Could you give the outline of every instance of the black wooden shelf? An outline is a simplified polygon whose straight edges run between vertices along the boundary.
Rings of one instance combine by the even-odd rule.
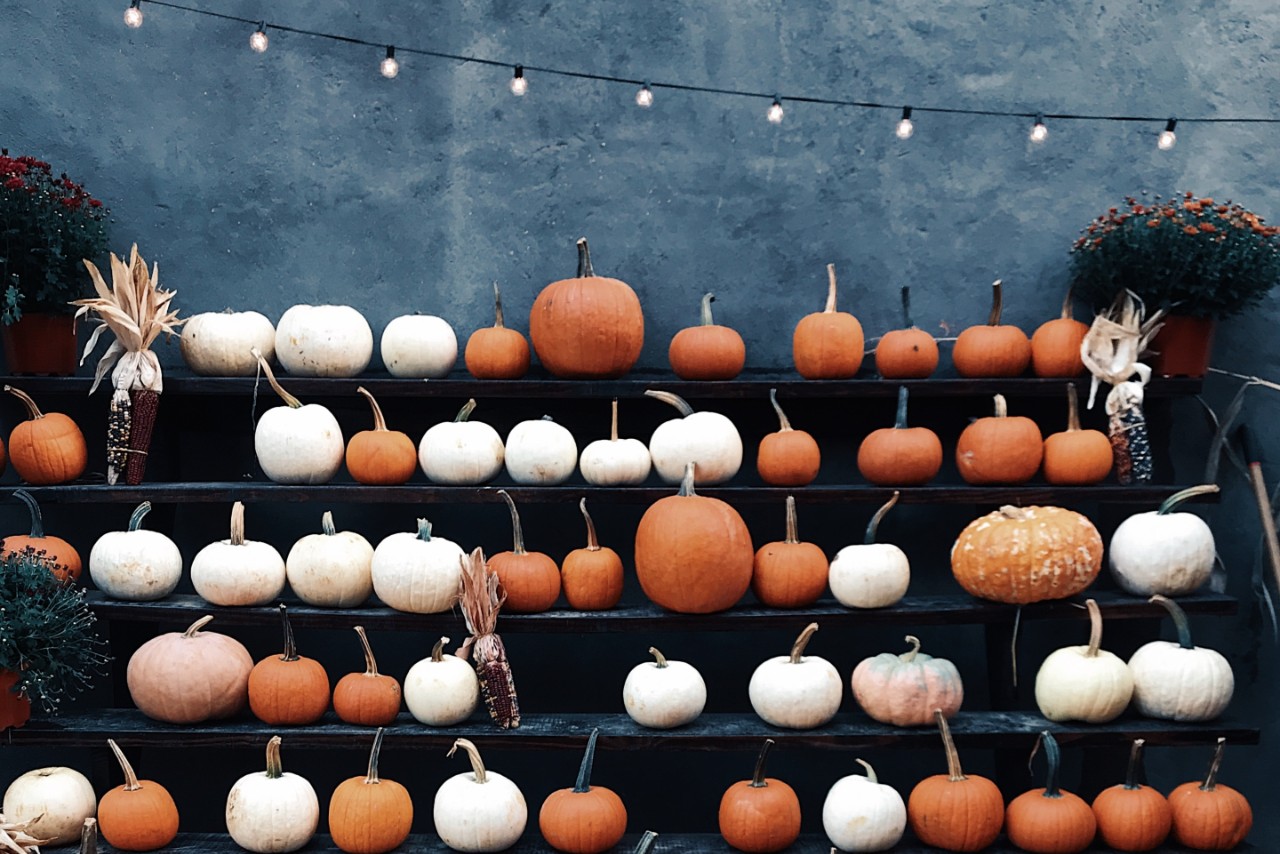
[[[824,626],[982,624],[1013,621],[1016,607],[960,595],[908,597],[893,607],[878,609],[851,609],[826,599],[806,609],[784,610],[744,604],[717,614],[693,615],[668,612],[652,604],[624,605],[609,611],[554,610],[538,614],[503,614],[498,621],[501,632],[590,633],[653,631],[734,631],[764,628],[793,628],[815,620]],[[157,602],[134,602],[111,600],[98,591],[89,591],[87,600],[100,619],[185,626],[207,613],[215,616],[215,626],[250,625],[275,625],[279,618],[276,606],[240,607],[215,607],[194,595],[174,595]],[[361,623],[381,631],[415,631],[465,635],[461,614],[451,612],[428,615],[405,613],[377,604],[355,609],[318,608],[287,597],[291,622],[298,628],[345,629]],[[1106,619],[1160,619],[1166,611],[1139,598],[1113,591],[1093,591],[1074,599],[1023,606],[1023,620],[1087,619],[1087,613],[1079,604],[1089,595],[1098,602]],[[1177,600],[1189,614],[1227,616],[1237,612],[1237,599],[1223,594],[1200,593]]]

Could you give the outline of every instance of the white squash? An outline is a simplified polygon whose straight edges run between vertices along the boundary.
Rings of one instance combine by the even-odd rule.
[[[426,519],[417,519],[417,534],[405,532],[390,535],[382,540],[374,551],[371,563],[371,576],[373,589],[382,602],[394,609],[410,613],[431,614],[450,610],[457,601],[464,550],[455,543],[444,538],[432,536],[431,525]]]
[[[1186,512],[1171,512],[1181,503],[1195,496],[1219,491],[1218,485],[1206,484],[1185,489],[1167,498],[1157,511],[1136,514],[1123,521],[1112,536],[1109,549],[1109,566],[1119,585],[1129,593],[1146,596],[1157,594],[1173,597],[1190,594],[1208,582],[1214,568],[1216,552],[1214,537],[1208,525],[1197,515]]]
[[[628,715],[639,725],[655,729],[670,729],[690,723],[700,716],[706,704],[707,692],[705,681],[697,669],[686,662],[667,660],[657,648],[649,647],[649,653],[655,658],[655,662],[643,662],[629,672],[623,686],[623,702]]]
[[[1139,713],[1149,717],[1187,722],[1201,722],[1215,719],[1228,707],[1234,692],[1234,676],[1229,662],[1215,650],[1197,647],[1192,643],[1186,615],[1174,601],[1157,594],[1149,600],[1165,607],[1173,618],[1179,638],[1178,642],[1152,641],[1139,648],[1128,661],[1134,683],[1133,704]]]
[[[772,726],[796,729],[810,729],[825,725],[834,717],[840,706],[843,690],[843,682],[835,667],[823,658],[803,655],[805,647],[818,628],[817,623],[810,623],[796,640],[789,655],[770,658],[756,668],[749,683],[749,698],[755,713]]]
[[[208,312],[195,315],[185,321],[180,340],[180,350],[185,361],[194,373],[206,376],[254,376],[257,369],[257,363],[251,352],[256,347],[269,362],[275,356],[275,328],[267,317],[255,311],[233,312],[229,309],[224,312]]]
[[[276,327],[275,349],[278,362],[291,374],[310,377],[355,377],[367,368],[373,354],[373,334],[368,322],[355,308],[342,305],[294,305],[283,314]]]
[[[504,776],[486,769],[474,744],[466,739],[457,739],[447,755],[452,758],[460,747],[467,753],[474,771],[449,777],[439,788],[434,798],[433,815],[436,832],[450,849],[463,852],[496,852],[505,850],[515,844],[524,832],[528,816],[527,805],[522,793],[516,784]]]
[[[229,538],[206,545],[194,558],[190,570],[191,581],[198,595],[211,604],[221,606],[252,606],[268,604],[279,598],[286,584],[286,565],[278,550],[268,543],[244,539],[244,504],[236,500],[232,507]]]
[[[486,423],[468,420],[477,403],[472,398],[462,407],[454,421],[436,424],[427,430],[419,443],[419,461],[425,476],[434,483],[449,485],[481,485],[493,479],[503,469],[504,449],[502,439],[494,429]]]
[[[140,529],[141,521],[152,508],[149,501],[139,505],[132,514],[126,531],[115,531],[104,534],[94,543],[89,556],[89,572],[94,584],[110,598],[132,601],[152,601],[165,598],[175,590],[182,576],[183,558],[176,544],[166,534]]]
[[[681,397],[665,392],[649,390],[644,394],[672,405],[680,411],[682,417],[664,422],[654,432],[648,445],[654,468],[665,484],[679,484],[683,478],[686,465],[691,462],[695,464],[695,485],[716,485],[730,480],[740,468],[743,453],[741,437],[734,423],[722,414],[711,412],[695,412]]]
[[[79,840],[84,820],[96,815],[97,801],[91,782],[82,774],[72,768],[57,766],[31,770],[18,777],[8,786],[3,799],[3,816],[10,822],[27,824],[26,833],[37,839],[46,840],[52,845],[69,844]]]
[[[243,848],[257,854],[281,854],[298,850],[309,842],[317,829],[319,818],[319,803],[313,787],[305,778],[282,770],[279,736],[272,736],[266,750],[266,770],[241,777],[232,787],[227,798],[225,812],[227,830],[234,841]]]
[[[574,472],[578,456],[577,444],[569,430],[553,421],[548,415],[539,420],[527,420],[514,425],[506,440],[504,453],[506,471],[515,483],[525,485],[558,485],[569,479]]]
[[[322,533],[305,535],[294,544],[286,559],[286,574],[290,588],[305,603],[320,607],[351,608],[361,606],[373,592],[371,564],[375,548],[359,533],[349,531],[337,532],[331,512],[326,510],[322,518]]]
[[[1086,600],[1091,626],[1089,645],[1065,647],[1052,652],[1039,668],[1035,684],[1035,698],[1040,711],[1048,720],[1058,722],[1079,721],[1089,723],[1106,723],[1120,716],[1128,706],[1133,694],[1133,678],[1129,666],[1113,653],[1100,649],[1102,630],[1101,611],[1093,598]]]
[[[596,440],[587,445],[580,457],[579,468],[584,479],[593,486],[617,486],[641,484],[647,479],[652,467],[652,462],[648,447],[638,439],[620,439],[618,435],[618,400],[614,398],[611,405],[612,412],[610,436],[608,440]]]
[[[396,317],[383,329],[380,342],[380,354],[385,367],[392,376],[404,378],[443,378],[451,372],[457,359],[458,345],[454,330],[448,322],[437,316],[416,314]]]
[[[256,426],[254,441],[256,457],[265,474],[274,482],[288,484],[316,484],[328,482],[341,469],[345,456],[345,443],[338,421],[326,407],[316,404],[303,404],[280,386],[260,351],[254,350],[254,355],[273,389],[286,405],[274,407],[263,413]]]
[[[876,543],[877,529],[885,514],[897,503],[900,493],[895,491],[890,499],[874,515],[866,529],[863,544],[846,546],[840,550],[830,564],[828,582],[834,596],[844,606],[854,608],[885,608],[898,603],[906,595],[910,580],[910,565],[906,554],[897,545]]]
[[[840,778],[829,791],[823,804],[823,827],[829,839],[839,850],[847,852],[881,852],[893,848],[904,835],[907,819],[906,807],[900,794],[889,785],[879,783],[873,768],[862,759],[855,759],[867,772],[866,776],[855,774]]]
[[[408,710],[417,721],[428,726],[442,727],[457,724],[469,718],[476,708],[479,697],[479,684],[475,669],[470,663],[455,655],[444,652],[444,646],[450,639],[443,636],[433,647],[430,657],[417,662],[409,670],[404,680],[403,693]]]

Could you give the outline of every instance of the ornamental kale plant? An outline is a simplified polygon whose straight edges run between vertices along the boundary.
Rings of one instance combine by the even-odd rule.
[[[1109,304],[1126,287],[1146,302],[1148,309],[1165,308],[1170,313],[1220,319],[1234,315],[1257,303],[1280,279],[1280,230],[1236,203],[1217,204],[1212,198],[1198,198],[1189,192],[1163,201],[1157,195],[1153,205],[1127,197],[1126,208],[1112,208],[1086,227],[1072,247],[1073,285],[1076,293],[1097,307]]]
[[[81,259],[97,260],[105,253],[107,244],[106,224],[108,211],[101,202],[64,174],[55,177],[49,164],[29,156],[10,157],[7,150],[0,150],[0,287],[4,288],[0,316],[6,326],[21,318],[23,311],[68,314],[74,310],[68,302],[88,294],[89,284]]]

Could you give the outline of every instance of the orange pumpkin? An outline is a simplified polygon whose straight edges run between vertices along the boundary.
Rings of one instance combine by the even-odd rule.
[[[785,782],[764,776],[766,757],[774,743],[773,739],[766,739],[757,760],[753,777],[749,780],[737,782],[728,788],[722,797],[718,816],[720,833],[729,845],[743,852],[777,852],[785,849],[798,839],[801,825],[801,812],[799,800],[794,790]]]
[[[1088,804],[1075,794],[1061,790],[1058,785],[1060,754],[1057,742],[1047,730],[1040,734],[1038,745],[1043,745],[1048,766],[1046,786],[1023,793],[1009,803],[1006,813],[1005,826],[1010,842],[1020,849],[1037,854],[1074,854],[1085,850],[1093,841],[1096,831],[1096,820]]]
[[[152,851],[166,846],[175,839],[179,828],[179,814],[173,798],[163,786],[150,780],[139,780],[134,770],[114,740],[108,738],[107,743],[121,767],[126,782],[104,794],[98,804],[97,819],[101,834],[113,848],[123,851]]]
[[[767,543],[755,553],[751,586],[753,594],[766,606],[781,608],[802,608],[813,604],[827,588],[828,564],[824,551],[814,544],[798,541],[796,506],[794,496],[786,497],[786,533],[783,541]]]
[[[1102,841],[1111,848],[1123,852],[1149,852],[1161,845],[1169,835],[1172,824],[1172,815],[1169,803],[1158,790],[1142,784],[1141,758],[1144,739],[1135,739],[1132,745],[1125,782],[1103,790],[1094,800],[1092,807]]]
[[[21,552],[29,548],[49,564],[54,575],[61,580],[78,581],[82,572],[82,560],[77,551],[65,540],[45,534],[41,511],[34,497],[27,490],[18,488],[12,494],[26,505],[30,513],[31,527],[28,535],[11,535],[0,542],[0,557]]]
[[[1004,801],[999,788],[989,779],[976,775],[964,775],[946,718],[940,709],[934,714],[942,737],[949,773],[931,776],[921,781],[913,788],[907,803],[908,818],[913,832],[924,845],[954,852],[978,852],[990,846],[998,838],[1004,822]]]
[[[521,333],[504,325],[504,316],[499,286],[495,280],[494,284],[495,326],[478,329],[470,335],[464,351],[464,361],[469,372],[477,379],[521,379],[528,371],[531,359],[528,342]]]
[[[574,787],[553,791],[545,800],[539,812],[539,828],[545,840],[553,849],[571,854],[601,854],[614,848],[626,833],[627,811],[620,797],[609,788],[590,785],[590,781],[599,729],[592,729]]]
[[[956,447],[956,463],[962,478],[968,483],[974,485],[1019,484],[1030,480],[1039,471],[1044,453],[1044,440],[1034,420],[1022,416],[1008,417],[1006,398],[997,393],[994,397],[994,415],[975,420],[962,431]]]
[[[682,380],[731,380],[739,375],[745,363],[745,345],[739,333],[731,328],[714,324],[711,305],[715,298],[712,293],[706,293],[701,301],[702,320],[701,325],[680,330],[673,338],[669,347],[668,357],[673,370]]]
[[[909,379],[928,378],[936,370],[939,360],[939,350],[935,337],[913,325],[910,313],[910,286],[902,286],[901,293],[904,328],[887,332],[881,337],[874,354],[877,370],[884,379]]]
[[[694,488],[694,463],[688,463],[678,495],[662,498],[647,509],[636,529],[634,555],[637,577],[646,596],[660,606],[679,613],[705,614],[724,610],[738,602],[751,584],[754,556],[750,534],[740,515],[728,504],[718,499],[696,495]]]
[[[1085,372],[1081,356],[1081,346],[1089,330],[1089,325],[1074,319],[1072,312],[1073,293],[1069,288],[1063,302],[1060,317],[1046,322],[1037,328],[1031,338],[1031,360],[1033,372],[1039,377],[1075,377]]]
[[[997,602],[1019,605],[1048,600],[1068,598],[1086,589],[1101,569],[1103,542],[1096,528],[1083,514],[1057,507],[1016,507],[1006,505],[971,522],[960,534],[952,547],[951,564],[953,574],[962,587],[972,595]]]
[[[906,386],[900,386],[894,427],[877,429],[867,436],[860,445],[857,456],[857,466],[862,477],[873,484],[881,486],[919,486],[927,483],[936,476],[941,467],[943,453],[940,440],[934,431],[924,427],[909,428],[907,424],[908,392]]]
[[[993,305],[987,324],[969,327],[961,332],[954,344],[952,357],[958,375],[971,378],[1016,377],[1024,373],[1031,359],[1031,344],[1024,332],[1016,326],[1000,324],[1002,309],[1002,282],[998,279],[993,285]]]
[[[776,389],[770,389],[770,401],[779,419],[780,427],[778,431],[768,434],[760,441],[757,457],[757,468],[762,480],[771,486],[793,487],[807,485],[815,479],[820,468],[821,458],[820,449],[816,441],[808,432],[794,429],[777,400]]]
[[[411,797],[403,785],[379,776],[378,763],[385,730],[380,726],[375,733],[366,775],[349,778],[340,783],[331,796],[328,814],[329,829],[334,843],[340,850],[349,854],[386,854],[404,843],[411,831],[414,810]]]
[[[371,485],[399,485],[407,482],[416,470],[418,465],[417,447],[411,438],[403,432],[388,429],[381,409],[374,396],[363,387],[359,387],[355,390],[367,399],[371,407],[374,420],[373,430],[360,431],[351,437],[346,450],[346,465],[353,479],[362,484]]]
[[[18,679],[18,674],[13,671],[0,669],[0,732],[10,728],[22,727],[30,718],[31,706],[29,698],[14,690]]]
[[[1248,800],[1237,790],[1216,781],[1225,750],[1225,738],[1219,738],[1205,781],[1184,783],[1175,788],[1168,797],[1172,817],[1173,837],[1178,843],[1194,849],[1210,851],[1228,851],[1240,844],[1247,836],[1253,825],[1253,813]]]
[[[829,287],[824,312],[808,314],[798,322],[793,335],[793,358],[797,372],[806,379],[847,379],[855,376],[862,362],[864,349],[864,336],[861,324],[853,314],[836,311],[837,287],[834,264],[827,264]]]
[[[1113,460],[1113,452],[1109,438],[1102,431],[1081,429],[1076,388],[1074,384],[1067,384],[1068,417],[1066,430],[1049,436],[1043,442],[1043,468],[1045,480],[1053,485],[1091,485],[1103,481],[1111,471]]]
[[[498,494],[505,500],[511,516],[513,536],[513,550],[492,555],[487,563],[496,574],[507,595],[505,606],[507,611],[515,613],[539,613],[547,610],[555,604],[561,589],[561,573],[554,560],[544,553],[526,551],[521,522],[516,505],[506,490],[498,490]]]
[[[284,644],[283,655],[263,658],[251,670],[248,681],[249,708],[258,719],[270,725],[305,725],[317,722],[328,709],[330,701],[330,683],[326,671],[317,660],[299,656],[285,604],[279,606],[283,626]]]
[[[56,485],[73,481],[81,476],[87,466],[87,449],[83,433],[73,420],[65,414],[53,412],[43,414],[32,398],[19,389],[5,384],[4,390],[19,398],[27,408],[29,419],[16,426],[10,436],[8,451],[9,458],[18,474],[26,482],[35,485]]]
[[[360,639],[366,664],[366,671],[358,673],[350,673],[342,677],[335,686],[332,699],[334,711],[341,720],[350,724],[362,726],[386,726],[393,723],[400,710],[402,695],[401,686],[395,678],[378,672],[377,663],[363,626],[355,626],[354,629]]]
[[[578,503],[587,528],[587,546],[573,550],[563,559],[561,574],[565,596],[571,608],[578,610],[608,610],[617,605],[623,593],[624,568],[620,557],[613,549],[600,546],[593,521],[587,510],[585,497]]]
[[[534,350],[544,367],[554,376],[572,379],[612,379],[626,375],[640,356],[644,338],[644,321],[641,303],[632,288],[621,280],[595,276],[586,239],[577,240],[578,272],[576,277],[553,282],[543,289],[532,305],[529,328]]]

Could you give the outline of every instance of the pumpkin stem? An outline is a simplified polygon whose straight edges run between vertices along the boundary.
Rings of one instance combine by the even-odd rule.
[[[588,740],[575,784],[572,791],[579,794],[588,793],[590,789],[590,778],[594,760],[598,735],[598,728],[592,730]]]
[[[579,507],[586,523],[587,535],[587,542],[586,549],[589,551],[597,551],[601,550],[597,537],[595,526],[586,506],[586,498],[584,497],[580,500]]]
[[[695,412],[693,408],[684,400],[678,396],[669,392],[654,390],[647,390],[643,393],[648,396],[669,404],[679,410],[682,417],[687,417]]]
[[[967,779],[963,772],[956,747],[946,718],[941,709],[935,709],[935,716],[943,742],[948,768],[949,782],[959,782]]]
[[[767,787],[765,776],[765,767],[767,756],[774,744],[774,740],[770,738],[766,738],[758,755],[750,785],[751,788],[762,788]]]
[[[855,758],[854,761],[863,766],[866,772],[866,775],[869,781],[874,784],[879,782],[873,767],[866,761],[860,758]]]
[[[910,663],[914,662],[921,649],[921,642],[915,635],[907,635],[904,640],[913,647],[907,652],[900,655],[899,658],[905,663]]]
[[[282,738],[278,736],[273,736],[269,741],[266,750],[266,777],[269,779],[279,779],[283,773],[280,751]]]
[[[1176,602],[1160,594],[1155,594],[1148,601],[1162,606],[1170,615],[1174,622],[1178,637],[1178,641],[1181,648],[1191,650],[1196,648],[1191,640],[1189,622],[1186,614]]]
[[[379,404],[371,393],[362,386],[356,388],[356,392],[360,394],[366,398],[371,406],[374,422],[373,430],[378,432],[387,431],[387,427],[384,415]]]
[[[618,401],[616,397],[611,401],[611,417],[610,442],[618,442]]]
[[[650,854],[658,837],[656,832],[646,830],[642,836],[632,854]]]
[[[455,416],[454,423],[461,423],[467,421],[477,405],[476,399],[472,398],[467,401]]]
[[[1207,774],[1205,781],[1200,787],[1200,790],[1212,792],[1216,789],[1217,781],[1217,776],[1224,757],[1226,741],[1226,737],[1218,737],[1217,744]]]
[[[1137,790],[1142,788],[1142,782],[1145,776],[1142,761],[1143,750],[1145,743],[1145,739],[1135,739],[1132,744],[1128,763],[1124,788],[1128,790]]]
[[[487,784],[487,776],[485,767],[477,748],[470,740],[463,738],[458,738],[447,753],[447,758],[452,758],[458,749],[462,748],[466,753],[472,765],[474,778],[477,784]]]
[[[3,390],[21,399],[26,408],[30,419],[39,419],[45,417],[35,402],[28,394],[20,389],[6,384]]]
[[[443,661],[443,650],[445,645],[451,641],[447,636],[441,638],[436,642],[431,651],[430,660],[435,663],[439,663]]]
[[[1069,320],[1073,320],[1073,300],[1074,296],[1073,289],[1073,285],[1069,285],[1064,297],[1061,310],[1060,319]]]
[[[668,667],[668,662],[665,656],[655,647],[650,647],[648,651],[655,659],[657,669],[663,669]]]
[[[1184,489],[1172,495],[1161,504],[1157,512],[1158,515],[1166,515],[1172,511],[1184,502],[1194,497],[1201,495],[1219,493],[1219,486],[1215,484],[1202,484]]]
[[[696,497],[695,487],[694,483],[696,467],[696,463],[691,461],[686,464],[685,470],[678,493],[679,496],[686,497]]]
[[[210,622],[214,619],[213,615],[204,615],[196,621],[183,633],[182,638],[191,639]]]
[[[1061,798],[1061,793],[1059,787],[1060,753],[1059,744],[1048,730],[1042,731],[1029,758],[1028,765],[1029,769],[1040,746],[1044,746],[1047,765],[1046,783],[1043,797],[1054,799]]]
[[[127,530],[131,532],[139,530],[143,519],[153,507],[149,501],[144,501],[132,512],[129,522]]]
[[[701,326],[715,326],[712,313],[711,303],[715,301],[715,297],[712,293],[708,293],[703,296],[701,303]]]
[[[993,293],[992,306],[987,325],[996,326],[1000,324],[1002,312],[1002,280],[998,279],[993,283]]]
[[[360,640],[363,650],[366,666],[366,671],[364,675],[370,677],[378,677],[378,672],[376,660],[365,630],[362,626],[357,625],[353,628]]]
[[[232,504],[229,535],[229,543],[234,546],[240,546],[245,544],[244,527],[244,518],[245,508],[243,502],[237,501]]]
[[[1085,603],[1090,621],[1090,635],[1087,649],[1085,655],[1089,658],[1096,658],[1099,652],[1102,635],[1102,616],[1097,601],[1090,597]]]
[[[512,522],[513,540],[513,553],[517,555],[526,555],[526,551],[525,546],[521,522],[515,503],[506,490],[498,490],[498,494],[502,496],[508,507]]]
[[[1068,409],[1067,432],[1077,432],[1081,430],[1081,426],[1079,415],[1078,395],[1076,387],[1073,383],[1068,383],[1067,387]]]
[[[907,429],[907,424],[908,404],[909,392],[906,386],[900,386],[898,392],[894,429]]]
[[[595,276],[590,256],[588,244],[586,238],[583,237],[578,239],[577,243],[578,257],[578,267],[577,278],[591,277]]]
[[[286,405],[293,409],[301,408],[302,404],[297,398],[287,392],[279,383],[272,370],[259,349],[255,347],[251,349],[251,353],[257,361],[261,370],[266,376],[270,386]]]
[[[366,778],[364,779],[365,784],[380,784],[378,772],[378,762],[384,737],[384,727],[378,727],[376,731],[371,749]]]
[[[83,824],[79,849],[77,854],[97,854],[98,848],[98,828],[97,819],[93,817],[86,817]]]
[[[999,418],[1004,418],[1008,417],[1008,408],[1006,398],[1001,394],[994,394],[994,417]]]
[[[829,282],[827,299],[825,304],[824,313],[835,313],[837,304],[837,281],[835,267],[834,263],[828,263],[827,268]]]
[[[875,543],[879,526],[884,517],[891,508],[895,506],[899,499],[900,495],[900,491],[895,490],[889,500],[878,509],[869,522],[865,531],[864,538],[864,545],[870,545]]]
[[[784,539],[784,543],[789,544],[798,544],[798,521],[794,496],[788,495],[785,502],[786,511],[786,530]]]
[[[334,521],[333,516],[331,511],[325,511],[322,517],[322,530],[324,535],[328,536],[332,536],[336,535],[336,527]]]
[[[417,539],[424,542],[431,542],[432,525],[426,518],[419,518],[417,521],[418,532],[417,533]]]
[[[18,488],[11,494],[27,506],[30,516],[31,526],[29,537],[33,539],[44,539],[45,535],[41,510],[33,495],[23,488]]]
[[[124,790],[130,792],[142,789],[135,772],[133,768],[115,741],[109,738],[107,741],[108,745],[119,764],[123,773],[125,779]]]
[[[493,284],[495,312],[495,321],[494,328],[505,328],[504,323],[504,315],[501,296],[498,282],[495,280]]]
[[[915,328],[911,317],[910,304],[910,287],[905,285],[901,289],[901,299],[903,322],[904,328],[908,329]]]
[[[776,394],[776,388],[771,388],[769,396],[771,404],[778,417],[780,426],[779,432],[785,432],[792,431],[793,428],[788,418],[778,402]]]
[[[279,612],[281,616],[283,630],[284,644],[284,650],[280,660],[287,662],[297,661],[300,657],[297,652],[295,639],[291,624],[288,618],[286,605],[282,602],[279,605]]]
[[[791,649],[790,656],[790,664],[796,664],[801,663],[804,651],[813,634],[817,632],[819,627],[816,622],[811,622],[805,628],[794,643]]]

